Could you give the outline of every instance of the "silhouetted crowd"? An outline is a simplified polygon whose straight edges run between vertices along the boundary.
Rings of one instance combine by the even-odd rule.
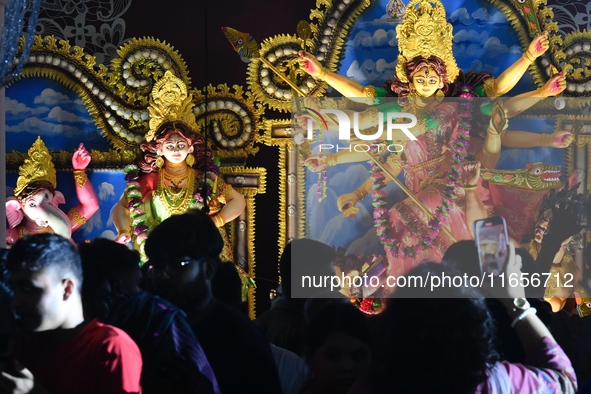
[[[3,251],[0,291],[0,351],[2,355],[0,393],[149,393],[371,394],[378,393],[558,393],[591,392],[588,382],[591,377],[591,317],[582,317],[565,308],[556,312],[534,289],[522,286],[439,286],[426,294],[423,288],[401,287],[374,314],[364,313],[345,291],[319,290],[315,296],[299,298],[294,297],[302,273],[298,266],[313,267],[314,274],[335,275],[336,249],[311,239],[296,239],[286,245],[279,262],[282,282],[270,309],[251,322],[242,299],[242,281],[233,263],[219,260],[224,242],[209,215],[196,211],[167,218],[150,233],[144,248],[149,261],[141,267],[139,253],[105,238],[78,245],[56,234],[29,235],[17,241],[10,250]],[[461,241],[449,248],[442,262],[421,262],[408,274],[420,278],[478,272],[478,255],[473,241]],[[505,268],[507,274],[524,272],[534,266],[536,260],[511,244]]]

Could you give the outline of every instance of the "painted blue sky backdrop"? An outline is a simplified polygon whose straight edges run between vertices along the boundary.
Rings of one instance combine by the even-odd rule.
[[[6,137],[7,151],[17,151],[26,152],[39,135],[49,149],[74,151],[82,141],[88,150],[93,149],[105,150],[109,149],[108,140],[101,135],[80,98],[72,91],[52,80],[45,78],[25,78],[10,86],[6,91]]]
[[[449,22],[453,25],[454,31],[453,51],[459,66],[466,71],[488,71],[497,76],[521,56],[523,49],[510,23],[497,7],[485,1],[463,0],[443,0]],[[387,80],[393,77],[398,52],[396,34],[397,22],[391,21],[385,11],[388,0],[381,0],[371,6],[361,14],[347,38],[338,72],[354,79],[363,84],[371,84],[379,87]],[[511,91],[511,96],[534,88],[531,76],[527,72],[518,85]]]

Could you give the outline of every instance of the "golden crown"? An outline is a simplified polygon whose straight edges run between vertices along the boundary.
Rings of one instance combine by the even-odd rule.
[[[39,136],[28,151],[28,158],[25,159],[23,164],[19,168],[19,176],[17,180],[17,184],[14,190],[14,196],[18,197],[28,185],[36,181],[47,181],[52,184],[55,189],[56,185],[56,172],[51,155]]]
[[[165,75],[155,84],[152,90],[150,100],[148,107],[150,119],[149,122],[149,131],[146,135],[146,140],[151,142],[162,123],[170,121],[179,121],[185,123],[194,130],[198,129],[195,121],[195,117],[192,111],[194,104],[192,101],[192,96],[187,94],[187,88],[183,81],[173,75],[171,71],[166,71]]]
[[[454,82],[459,74],[459,70],[452,51],[453,28],[451,24],[447,22],[445,9],[439,0],[411,0],[406,7],[406,16],[403,22],[396,27],[399,52],[396,69],[396,77],[403,82],[409,82],[405,70],[406,63],[416,57],[424,57],[435,56],[441,59],[446,66],[448,77],[448,82]]]

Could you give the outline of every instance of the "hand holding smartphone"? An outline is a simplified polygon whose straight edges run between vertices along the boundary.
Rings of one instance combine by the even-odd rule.
[[[508,254],[508,235],[506,223],[503,217],[499,216],[490,218],[474,221],[474,230],[475,240],[478,251],[479,261],[481,273],[496,275],[500,274],[504,271],[504,267]]]

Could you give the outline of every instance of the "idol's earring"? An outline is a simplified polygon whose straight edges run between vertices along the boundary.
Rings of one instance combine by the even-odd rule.
[[[164,166],[164,160],[162,156],[158,156],[158,157],[155,162],[156,167],[161,168]]]
[[[445,95],[443,91],[440,89],[438,89],[435,95],[437,100],[440,102],[444,99]]]
[[[195,164],[195,159],[193,155],[192,154],[188,154],[185,161],[188,166],[191,167]]]
[[[416,100],[417,95],[416,91],[412,85],[411,84],[410,90],[408,96],[408,101],[413,105]]]

